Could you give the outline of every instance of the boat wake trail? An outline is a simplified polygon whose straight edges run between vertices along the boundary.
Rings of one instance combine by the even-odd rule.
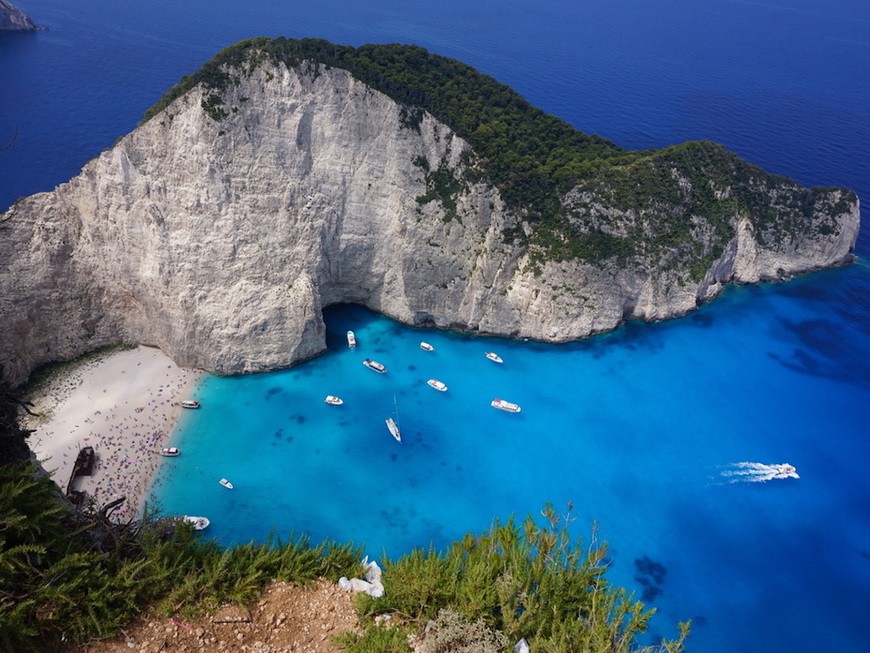
[[[752,462],[739,462],[727,466],[719,473],[724,482],[735,483],[766,482],[770,480],[790,478],[799,478],[795,467],[787,463],[777,464],[767,464]]]

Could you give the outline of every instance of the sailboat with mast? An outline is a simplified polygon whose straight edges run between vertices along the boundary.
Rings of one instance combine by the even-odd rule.
[[[391,417],[386,419],[385,421],[388,429],[391,434],[398,442],[402,441],[401,435],[398,423],[398,412],[396,399],[394,394],[394,402],[395,420]]]

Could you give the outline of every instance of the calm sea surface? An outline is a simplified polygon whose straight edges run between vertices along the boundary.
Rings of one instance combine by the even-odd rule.
[[[776,286],[733,288],[694,315],[661,325],[631,324],[613,334],[570,345],[549,346],[409,329],[355,306],[334,307],[327,312],[329,353],[285,372],[224,379],[206,378],[198,393],[204,409],[186,413],[172,439],[185,453],[166,461],[154,491],[164,510],[211,517],[210,535],[227,544],[297,531],[319,539],[356,540],[375,556],[400,554],[418,545],[444,546],[469,530],[483,530],[493,518],[536,513],[546,502],[574,504],[575,534],[587,537],[594,521],[615,555],[610,579],[628,586],[658,609],[651,635],[673,635],[676,620],[695,619],[690,649],[699,652],[870,651],[870,286],[870,237],[864,230],[857,264]],[[466,62],[517,89],[535,105],[628,148],[663,146],[700,137],[721,142],[752,162],[808,185],[843,185],[870,196],[870,4],[856,0],[705,0],[642,0],[423,2],[328,0],[312,3],[155,0],[151,3],[23,1],[16,3],[51,31],[0,36],[0,144],[18,135],[12,147],[0,152],[0,210],[21,196],[52,189],[133,127],[164,91],[228,44],[253,36],[317,37],[352,46],[370,42],[411,42]],[[801,479],[769,480],[767,469],[740,463],[795,464]],[[521,414],[506,414],[488,406],[494,396],[522,404]],[[398,413],[404,443],[392,440],[382,420]],[[386,375],[376,375],[360,364],[368,355],[389,367]],[[343,340],[346,329],[355,329],[361,346],[351,352]],[[424,383],[433,376],[448,384],[448,393],[437,393]],[[331,408],[321,401],[326,394],[340,395],[346,405]],[[490,349],[505,358],[502,366],[483,358]],[[219,477],[231,478],[237,489],[220,488]],[[421,339],[436,345],[433,353],[419,349]]]

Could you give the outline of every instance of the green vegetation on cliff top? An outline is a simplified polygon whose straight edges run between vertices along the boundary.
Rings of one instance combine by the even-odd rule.
[[[735,215],[750,217],[762,242],[771,243],[804,229],[818,202],[830,189],[807,189],[747,163],[718,144],[706,141],[690,142],[659,150],[626,151],[600,136],[588,135],[532,106],[509,87],[459,61],[433,54],[420,47],[394,44],[351,47],[314,39],[253,38],[224,49],[195,73],[184,78],[144,115],[147,121],[195,85],[202,84],[207,92],[202,107],[217,121],[230,115],[222,106],[222,92],[263,61],[280,62],[293,68],[308,60],[346,71],[403,105],[401,127],[418,130],[425,110],[467,140],[481,160],[461,173],[465,182],[484,177],[498,187],[504,202],[534,228],[529,240],[519,225],[505,234],[529,243],[542,259],[558,260],[580,258],[591,261],[641,259],[660,267],[680,267],[698,277],[733,233]],[[436,176],[442,167],[427,172],[430,189],[419,201],[441,200],[450,219],[455,216],[455,198],[463,186]],[[776,187],[788,188],[787,206],[772,207],[771,194]],[[840,202],[851,202],[855,195],[848,190]],[[578,201],[566,201],[566,194],[573,189]],[[845,206],[833,206],[830,213],[842,212]],[[699,243],[702,231],[708,244]]]

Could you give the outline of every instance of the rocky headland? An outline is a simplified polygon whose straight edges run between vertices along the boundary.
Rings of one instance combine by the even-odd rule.
[[[0,0],[0,32],[21,31],[30,31],[40,29],[28,15],[7,0]]]
[[[776,280],[849,262],[859,228],[858,198],[846,188],[808,188],[769,174],[710,142],[689,143],[657,151],[629,152],[549,118],[497,84],[496,115],[484,96],[455,116],[438,108],[438,92],[415,89],[414,70],[436,70],[446,89],[458,78],[496,83],[461,64],[404,45],[343,48],[322,42],[255,39],[230,48],[167,94],[138,128],[86,165],[78,176],[50,192],[22,199],[0,217],[0,348],[5,378],[16,384],[42,363],[70,359],[97,348],[122,342],[157,345],[181,366],[231,374],[280,368],[317,355],[325,349],[324,306],[354,302],[406,323],[554,342],[567,341],[610,330],[630,319],[661,320],[685,314],[720,293],[725,284]],[[566,146],[554,148],[526,126],[540,120]],[[516,128],[529,145],[529,153],[510,153]],[[508,103],[530,119],[507,118]]]

